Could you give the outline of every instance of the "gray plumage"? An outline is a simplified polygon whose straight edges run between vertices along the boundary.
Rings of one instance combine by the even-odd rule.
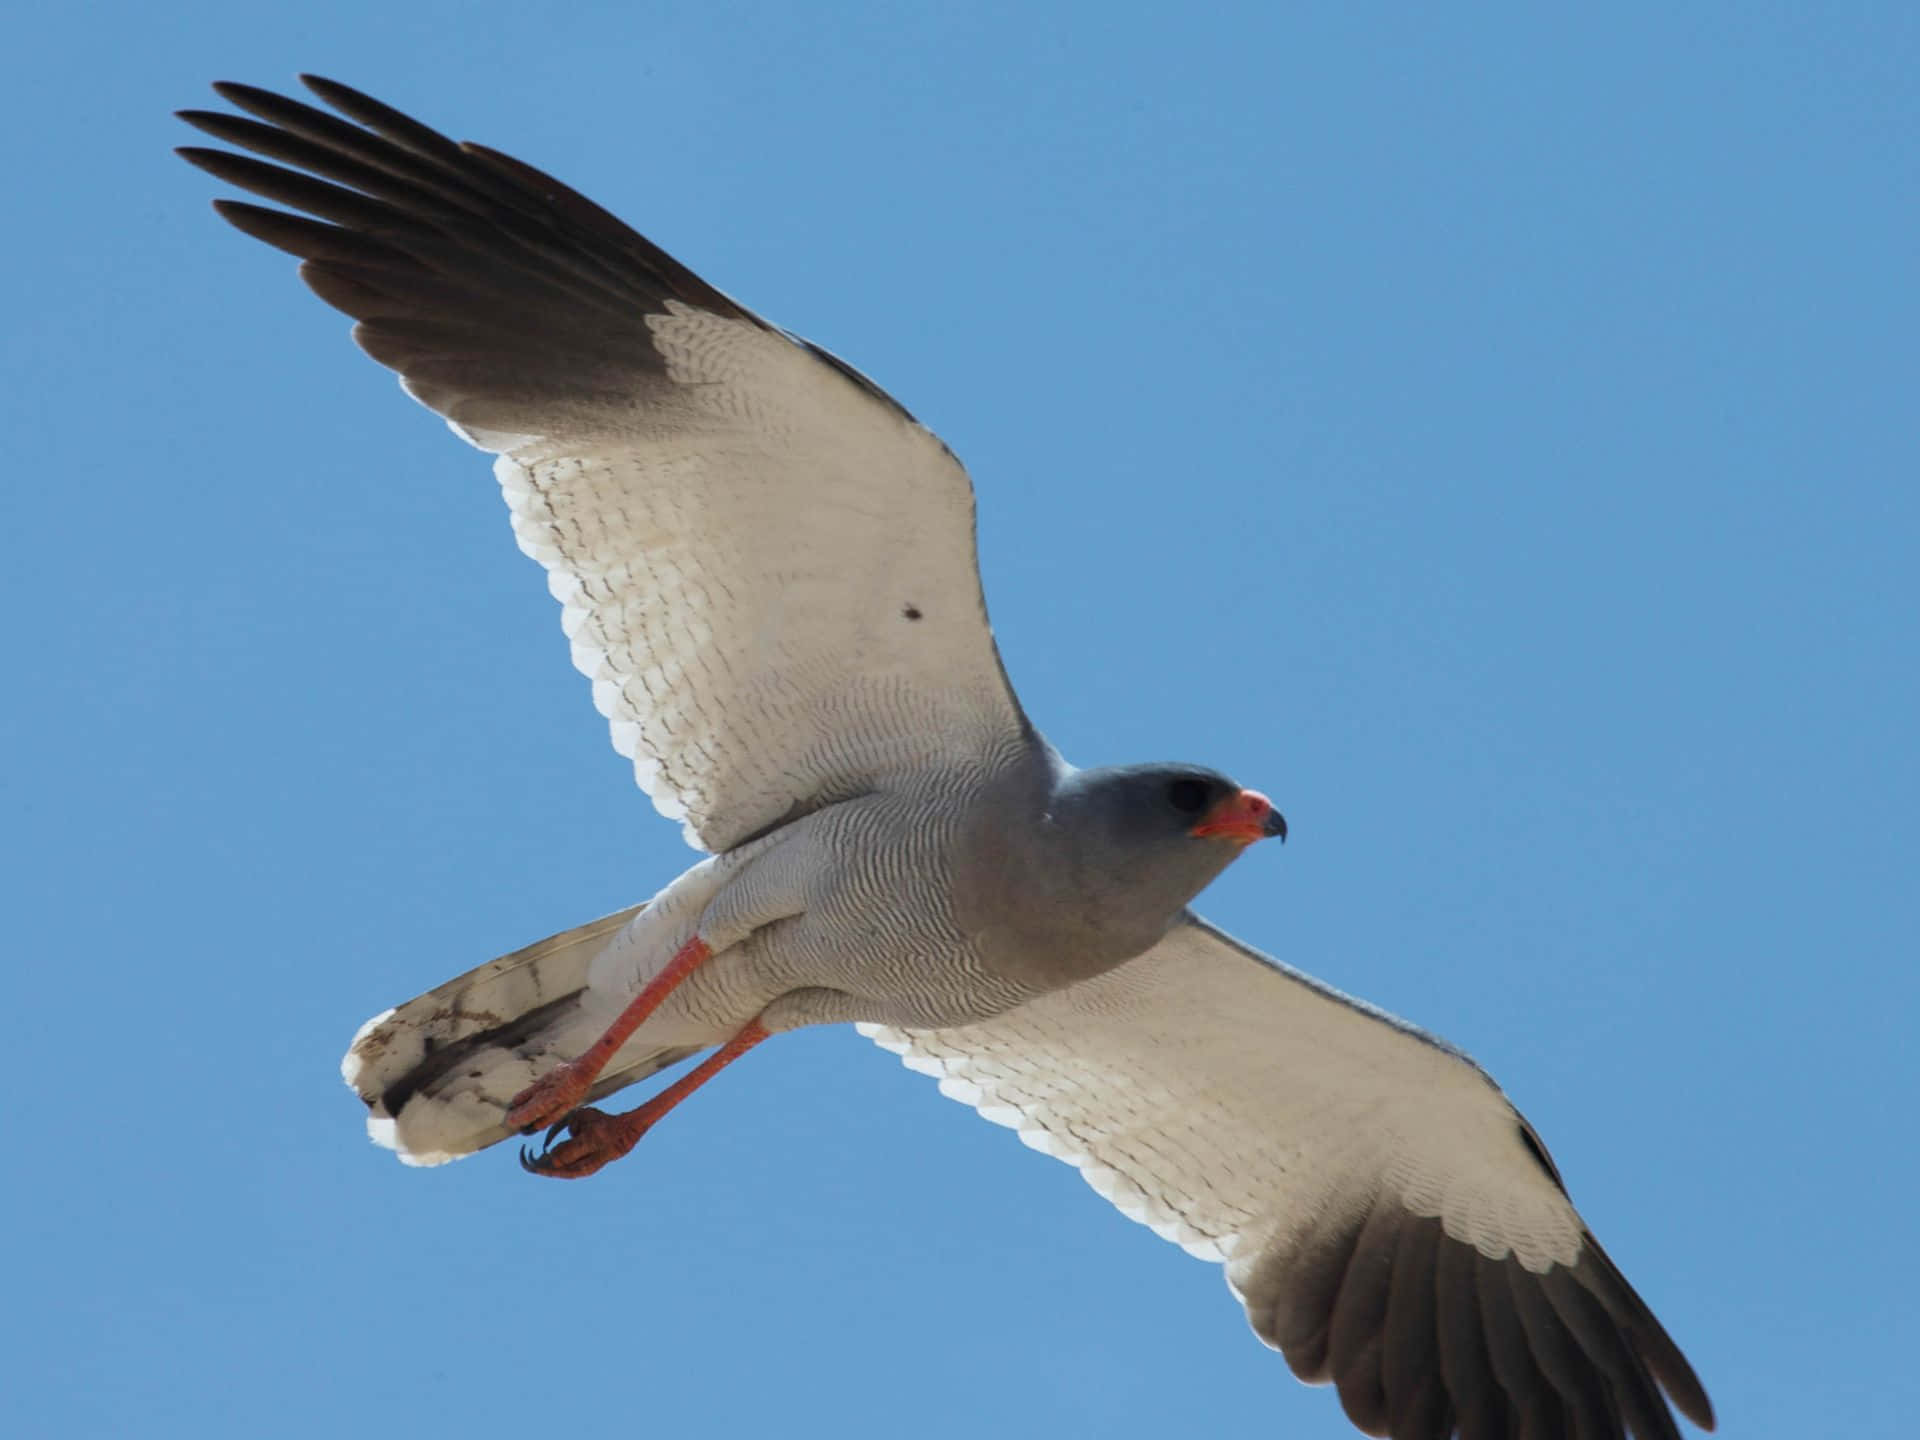
[[[514,1098],[587,1047],[695,939],[713,951],[639,1026],[593,1082],[592,1099],[741,1033],[847,1020],[1035,1147],[1069,1162],[1122,1210],[1225,1270],[1255,1329],[1305,1381],[1331,1381],[1356,1426],[1392,1437],[1677,1436],[1669,1404],[1710,1429],[1713,1411],[1686,1360],[1580,1221],[1539,1141],[1484,1073],[1451,1047],[1245,948],[1189,913],[1187,903],[1253,840],[1285,829],[1263,798],[1199,766],[1073,769],[1046,744],[1013,697],[989,631],[974,558],[972,485],[950,451],[857,370],[756,317],[585,198],[506,155],[447,139],[346,86],[306,81],[346,119],[248,86],[215,87],[251,117],[183,111],[192,125],[255,156],[194,147],[181,154],[229,183],[305,214],[218,201],[234,226],[299,257],[309,286],[355,319],[358,342],[495,464],[522,548],[545,565],[577,663],[644,791],[709,855],[642,905],[503,956],[367,1023],[343,1063],[376,1138],[413,1163],[439,1163],[507,1139]]]

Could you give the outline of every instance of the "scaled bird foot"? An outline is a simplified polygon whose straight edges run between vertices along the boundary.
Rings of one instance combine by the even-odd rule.
[[[555,1178],[584,1178],[628,1153],[650,1127],[650,1119],[638,1111],[612,1116],[594,1107],[580,1108],[550,1128],[538,1154],[523,1146],[520,1152],[520,1164],[528,1173]],[[563,1129],[570,1137],[556,1149],[551,1142]]]
[[[513,1097],[507,1116],[507,1124],[524,1134],[530,1134],[543,1127],[558,1126],[586,1100],[597,1074],[576,1060],[559,1065]]]

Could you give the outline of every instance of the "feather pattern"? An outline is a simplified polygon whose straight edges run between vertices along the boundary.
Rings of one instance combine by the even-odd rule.
[[[322,298],[355,318],[357,341],[471,443],[491,451],[521,548],[546,568],[574,657],[640,785],[697,847],[724,851],[776,824],[905,773],[972,761],[1028,732],[991,638],[975,565],[972,487],[945,445],[851,367],[761,321],[592,202],[531,167],[484,147],[458,144],[346,86],[311,78],[309,88],[356,124],[250,86],[217,87],[251,117],[185,111],[189,123],[256,156],[190,146],[182,155],[220,178],[313,219],[239,202],[218,202],[222,215],[245,232],[303,258],[302,275]]]
[[[484,1148],[513,1133],[503,1120],[511,1098],[552,1065],[591,1043],[601,1027],[600,1011],[590,1002],[592,968],[644,907],[636,906],[574,928],[488,962],[368,1021],[354,1038],[342,1063],[343,1077],[367,1107],[369,1135],[412,1165],[435,1165]],[[642,1042],[621,1053],[596,1085],[595,1098],[633,1083],[696,1052],[698,1046],[649,1046]]]
[[[1281,1350],[1301,1379],[1335,1383],[1347,1415],[1365,1432],[1407,1440],[1432,1436],[1587,1435],[1666,1440],[1676,1432],[1661,1391],[1686,1416],[1710,1428],[1713,1412],[1690,1366],[1583,1225],[1533,1134],[1488,1077],[1454,1048],[1256,953],[1193,918],[1146,955],[980,1024],[935,1032],[865,1025],[864,1032],[1031,1145],[1070,1163],[1119,1208],[1200,1257],[1222,1261],[1258,1335]]]

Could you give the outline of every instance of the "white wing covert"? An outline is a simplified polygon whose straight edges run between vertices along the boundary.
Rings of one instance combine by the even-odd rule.
[[[938,439],[851,367],[755,317],[595,204],[532,168],[483,147],[457,144],[355,90],[307,77],[311,89],[358,125],[250,86],[215,87],[258,119],[186,111],[196,127],[293,168],[199,147],[181,153],[214,175],[318,220],[237,202],[217,202],[237,228],[304,259],[302,276],[323,299],[356,318],[357,341],[471,443],[492,452],[521,548],[545,565],[578,666],[641,786],[696,846],[722,851],[774,824],[890,775],[959,763],[1027,734],[988,628],[975,562],[973,494],[964,470]]]
[[[923,1033],[867,1025],[862,1031],[1035,1148],[1069,1162],[1123,1212],[1204,1259],[1221,1260],[1256,1332],[1307,1382],[1335,1382],[1349,1417],[1367,1433],[1400,1437],[1572,1435],[1678,1436],[1661,1389],[1696,1423],[1713,1423],[1706,1396],[1681,1353],[1584,1227],[1538,1139],[1490,1079],[1464,1056],[1421,1032],[1274,962],[1194,918],[1141,958],[975,1026]]]

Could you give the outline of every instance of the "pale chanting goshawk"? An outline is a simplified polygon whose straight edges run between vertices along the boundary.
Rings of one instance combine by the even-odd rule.
[[[585,1176],[628,1151],[652,1123],[720,1068],[771,1033],[846,1020],[1037,1149],[1067,1161],[1122,1211],[1225,1271],[1255,1330],[1304,1381],[1331,1382],[1360,1430],[1391,1437],[1678,1437],[1670,1406],[1709,1429],[1713,1410],[1687,1360],[1583,1224],[1542,1144],[1492,1081],[1457,1049],[1243,946],[1186,907],[1251,842],[1286,831],[1266,797],[1196,765],[1073,768],[1048,745],[1017,703],[993,644],[975,562],[972,485],[955,456],[880,389],[843,362],[763,321],[567,186],[495,150],[454,142],[349,87],[306,79],[334,114],[248,86],[215,87],[245,116],[193,111],[182,118],[241,151],[183,149],[193,164],[288,211],[217,201],[232,225],[301,259],[305,282],[356,321],[357,342],[494,463],[521,547],[545,567],[576,662],[644,792],[708,856],[641,905],[500,958],[367,1022],[343,1064],[377,1139],[413,1164],[435,1164],[544,1127],[546,1146],[521,1158],[539,1176]],[[614,1116],[584,1104],[708,1048],[706,1060],[635,1110]]]

